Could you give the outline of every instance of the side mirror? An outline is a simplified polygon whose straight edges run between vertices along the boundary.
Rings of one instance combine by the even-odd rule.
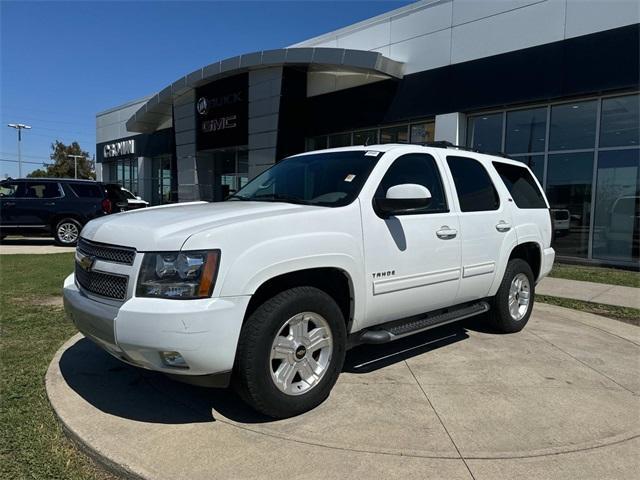
[[[415,184],[399,184],[388,189],[385,198],[374,198],[374,207],[384,218],[393,215],[409,214],[428,206],[432,197],[429,189],[421,185]]]

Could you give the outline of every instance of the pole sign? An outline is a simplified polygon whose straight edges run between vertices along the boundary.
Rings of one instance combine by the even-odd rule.
[[[197,89],[196,94],[195,112],[197,119],[197,140],[198,150],[244,145],[248,143],[248,74],[243,74],[214,82]]]

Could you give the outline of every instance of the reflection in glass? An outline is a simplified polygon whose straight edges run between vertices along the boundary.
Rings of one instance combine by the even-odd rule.
[[[344,133],[342,134],[338,134],[330,135],[328,139],[328,144],[330,148],[342,147],[351,145],[351,133]]]
[[[512,157],[516,160],[520,161],[524,163],[531,169],[541,185],[543,185],[544,165],[544,155],[536,155],[524,156]]]
[[[408,125],[397,126],[384,128],[380,128],[380,143],[408,143]]]
[[[593,258],[624,261],[638,261],[639,257],[640,233],[640,150],[634,150],[604,151],[599,153],[596,189],[596,198],[593,240]]]
[[[590,218],[592,182],[593,170],[593,152],[577,153],[549,155],[548,159],[546,192],[552,210],[553,226],[555,233],[554,247],[559,255],[578,257],[586,257],[588,253],[588,242]],[[556,218],[562,219],[568,217],[568,220],[556,220]]]
[[[549,151],[560,150],[595,148],[595,143],[597,101],[578,102],[560,105],[551,106],[551,117],[549,147]]]
[[[496,113],[498,114],[485,115],[469,118],[468,126],[467,145],[472,148],[483,152],[492,153],[500,152],[502,149],[502,123],[503,113]]]
[[[512,111],[507,113],[506,138],[506,153],[516,153],[537,152],[544,151],[545,143],[546,127],[547,107],[537,108],[536,109]]]
[[[316,150],[323,149],[327,148],[327,136],[326,135],[322,136],[311,137],[306,139],[306,151],[311,151]]]
[[[367,130],[363,131],[353,132],[353,145],[372,145],[378,143],[377,134],[377,130]]]
[[[410,139],[412,143],[425,143],[434,141],[435,122],[427,122],[426,123],[412,124],[410,128]]]
[[[632,146],[640,144],[640,123],[639,119],[640,101],[640,95],[635,95],[603,99],[602,106],[602,115],[600,131],[600,147],[627,146]]]

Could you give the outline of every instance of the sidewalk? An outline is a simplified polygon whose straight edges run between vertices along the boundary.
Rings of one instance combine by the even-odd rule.
[[[597,283],[556,278],[546,277],[536,286],[536,294],[553,296],[597,303],[625,307],[640,309],[640,289],[638,288]]]

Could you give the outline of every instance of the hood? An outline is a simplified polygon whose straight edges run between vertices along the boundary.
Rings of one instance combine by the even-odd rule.
[[[216,203],[198,202],[166,205],[118,213],[98,218],[88,223],[81,232],[82,237],[92,241],[135,248],[139,251],[171,251],[180,250],[185,241],[193,234],[228,224],[273,216],[287,215],[304,212],[310,209],[315,210],[322,207],[315,207],[276,202],[255,202],[229,201]]]

